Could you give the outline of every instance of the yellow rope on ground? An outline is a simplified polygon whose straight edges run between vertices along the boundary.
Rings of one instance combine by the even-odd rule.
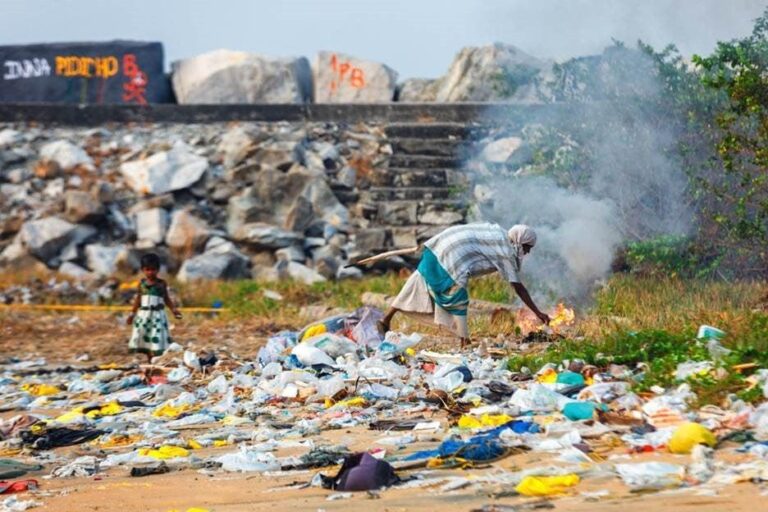
[[[0,304],[0,309],[17,310],[39,310],[62,311],[130,311],[133,307],[129,306],[88,305],[47,304]],[[227,311],[227,308],[196,307],[182,307],[178,309],[182,312],[197,313],[224,312]]]

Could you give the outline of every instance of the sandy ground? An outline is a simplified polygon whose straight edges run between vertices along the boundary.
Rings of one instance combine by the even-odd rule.
[[[295,485],[308,482],[318,470],[262,474],[207,474],[190,468],[141,478],[130,478],[126,467],[113,468],[92,478],[44,479],[45,472],[27,475],[40,481],[41,489],[36,498],[45,504],[33,510],[64,512],[97,511],[184,511],[192,507],[208,508],[211,512],[321,510],[355,511],[360,510],[414,511],[531,510],[537,504],[551,505],[557,511],[623,511],[673,510],[707,512],[768,510],[768,496],[757,484],[741,483],[718,489],[697,487],[649,494],[633,494],[616,478],[583,480],[572,493],[548,500],[509,496],[509,486],[471,486],[472,478],[502,470],[513,471],[533,466],[556,464],[557,453],[526,453],[508,457],[488,467],[468,470],[435,470],[429,477],[460,476],[470,480],[467,487],[452,491],[442,491],[438,485],[408,489],[389,489],[373,496],[356,492],[351,498],[329,501],[334,492],[312,487],[300,489]],[[50,364],[73,364],[76,356],[88,352],[92,363],[128,363],[136,358],[127,352],[126,341],[129,331],[119,323],[120,316],[108,314],[55,315],[36,313],[0,314],[0,355],[26,358],[38,355],[45,356]],[[198,316],[177,325],[172,334],[181,342],[202,348],[229,349],[244,357],[253,356],[270,331],[289,326],[275,326],[260,320],[244,321],[233,324]],[[323,444],[345,443],[352,451],[369,449],[386,434],[358,427],[348,430],[327,430],[314,440]],[[688,463],[688,457],[650,453],[627,456],[626,461],[664,460],[679,463]],[[96,448],[86,444],[54,451],[69,458],[92,453]],[[197,451],[201,457],[233,451],[231,446]],[[435,442],[422,442],[406,446],[402,453],[435,446]],[[738,462],[731,450],[717,450],[717,458],[730,457],[729,462]],[[609,490],[609,496],[594,499],[580,493]],[[445,345],[445,340],[427,339],[426,345],[435,348]],[[292,450],[278,450],[276,456],[293,455]],[[337,468],[325,468],[324,474],[334,474]],[[30,494],[21,494],[19,499],[30,499]],[[443,434],[438,433],[432,440],[437,442]],[[0,417],[7,418],[14,413],[3,413]],[[446,416],[436,416],[445,424]]]

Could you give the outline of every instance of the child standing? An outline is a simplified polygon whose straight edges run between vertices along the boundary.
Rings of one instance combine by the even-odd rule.
[[[132,311],[127,320],[127,324],[133,326],[133,331],[129,343],[129,351],[146,353],[150,362],[153,355],[161,355],[168,347],[170,340],[167,317],[164,310],[166,305],[173,313],[175,318],[181,319],[181,314],[174,304],[169,295],[166,282],[158,277],[160,266],[160,259],[156,254],[150,253],[143,256],[140,261],[141,269],[145,277],[140,282],[132,307]]]

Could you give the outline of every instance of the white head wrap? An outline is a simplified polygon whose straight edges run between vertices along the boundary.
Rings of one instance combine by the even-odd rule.
[[[522,224],[518,224],[509,229],[508,233],[508,237],[515,251],[516,256],[519,263],[522,259],[524,255],[522,246],[525,245],[535,246],[537,239],[536,232],[529,226]]]

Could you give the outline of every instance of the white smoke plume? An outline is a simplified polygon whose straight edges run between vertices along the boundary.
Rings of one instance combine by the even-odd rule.
[[[692,215],[687,200],[687,177],[675,159],[676,138],[674,131],[662,122],[658,112],[653,112],[654,96],[647,96],[639,103],[598,103],[585,105],[587,115],[574,121],[573,113],[546,117],[547,129],[566,133],[575,126],[579,127],[581,136],[557,149],[555,158],[567,159],[576,154],[586,162],[579,174],[564,179],[524,161],[502,166],[480,163],[476,157],[467,167],[474,171],[475,196],[486,194],[491,200],[479,199],[475,214],[478,219],[496,222],[506,228],[519,222],[535,227],[540,241],[523,263],[522,279],[538,300],[548,305],[560,300],[583,304],[590,301],[593,289],[610,274],[616,252],[626,241],[646,239],[665,234],[685,234],[691,229]],[[531,145],[531,130],[524,128],[521,133],[499,133],[495,137],[520,136]],[[529,128],[537,126],[537,119],[524,120]],[[481,153],[483,143],[474,149]],[[649,80],[647,75],[636,80]],[[514,156],[506,162],[516,162]]]

